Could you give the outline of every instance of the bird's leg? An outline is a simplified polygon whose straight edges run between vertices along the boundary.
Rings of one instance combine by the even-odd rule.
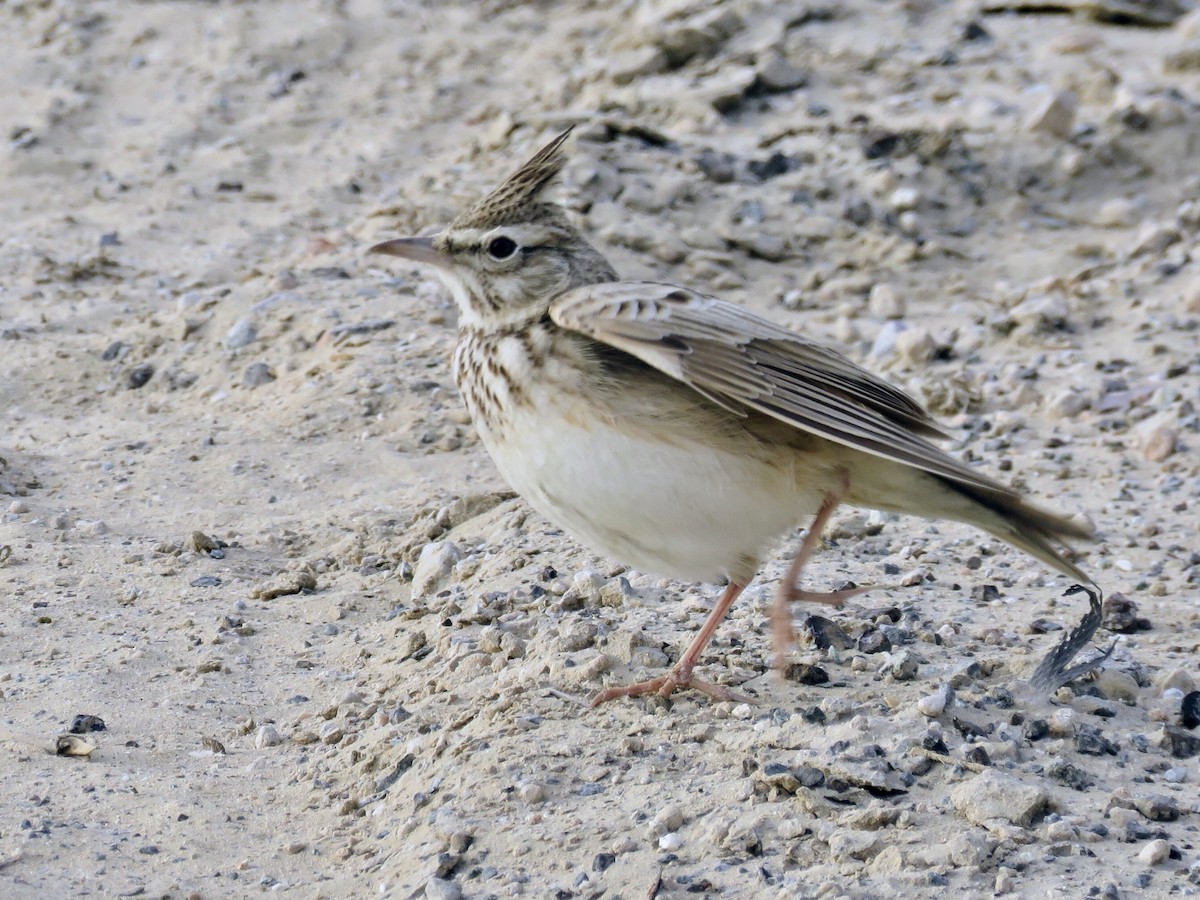
[[[701,629],[677,663],[665,674],[656,678],[621,687],[610,688],[596,694],[590,703],[593,707],[619,697],[631,697],[654,693],[663,698],[669,697],[675,690],[686,687],[695,689],[717,700],[727,700],[739,702],[753,702],[753,700],[721,686],[693,677],[692,672],[705,648],[728,611],[745,586],[731,582],[725,589],[718,602],[706,619]]]
[[[826,494],[785,575],[776,598],[771,618],[775,655],[774,664],[777,669],[783,666],[786,652],[795,644],[795,634],[792,622],[790,604],[799,601],[818,602],[836,606],[842,605],[847,599],[870,590],[872,585],[830,592],[813,592],[799,589],[798,582],[803,569],[820,542],[823,531],[834,511],[849,491],[849,476],[842,471],[839,489]]]

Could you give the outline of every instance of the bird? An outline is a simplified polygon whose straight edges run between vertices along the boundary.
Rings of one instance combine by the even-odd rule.
[[[618,698],[653,694],[666,698],[686,687],[718,700],[750,699],[693,672],[713,634],[777,540],[807,519],[809,524],[776,595],[770,618],[776,665],[794,644],[792,604],[800,600],[838,605],[867,587],[820,593],[800,588],[800,577],[836,507],[845,505],[972,524],[1077,581],[1091,582],[1070,557],[1069,541],[1093,536],[1080,522],[1035,506],[1017,492],[939,449],[933,442],[948,438],[919,402],[831,348],[734,303],[670,282],[624,280],[547,194],[565,166],[569,128],[555,137],[505,181],[433,235],[385,240],[368,250],[432,268],[451,294],[459,312],[452,372],[474,427],[500,473],[533,508],[588,548],[625,566],[681,581],[726,584],[700,630],[666,673],[632,684],[608,687],[591,698],[593,706]]]

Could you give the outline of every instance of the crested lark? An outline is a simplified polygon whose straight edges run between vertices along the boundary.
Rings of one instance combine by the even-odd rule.
[[[612,266],[542,194],[565,164],[561,148],[569,131],[552,141],[509,179],[433,237],[391,239],[370,250],[433,266],[461,310],[453,372],[474,424],[503,477],[541,514],[597,552],[644,570],[687,581],[729,580],[722,596],[679,661],[662,677],[600,692],[591,702],[655,692],[664,697],[686,685],[723,700],[738,695],[692,675],[699,656],[773,541],[805,517],[814,517],[777,595],[772,621],[777,663],[793,640],[789,603],[798,599],[840,603],[857,590],[818,594],[799,589],[799,575],[839,503],[971,523],[1080,582],[1090,580],[1062,554],[1064,538],[1088,538],[1085,527],[1028,504],[1013,490],[941,452],[928,439],[945,437],[917,402],[835,352],[736,305],[673,284],[621,281]]]

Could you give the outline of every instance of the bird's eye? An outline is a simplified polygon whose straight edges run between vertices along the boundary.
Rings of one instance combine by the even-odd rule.
[[[516,242],[510,238],[505,236],[499,236],[490,241],[487,247],[487,252],[493,259],[502,260],[509,258],[516,252],[517,248]]]

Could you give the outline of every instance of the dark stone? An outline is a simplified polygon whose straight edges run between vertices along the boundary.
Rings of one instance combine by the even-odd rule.
[[[985,727],[958,716],[951,716],[952,723],[962,736],[968,738],[985,738],[989,736],[994,728],[994,723],[990,723]]]
[[[873,218],[873,210],[870,203],[866,200],[861,198],[856,198],[847,202],[843,214],[845,218],[857,227],[862,227],[868,224]]]
[[[1084,791],[1094,783],[1083,770],[1061,758],[1055,758],[1046,769],[1047,776],[1062,783],[1071,788],[1078,791]]]
[[[999,599],[1000,595],[999,588],[994,584],[974,585],[971,590],[971,599],[980,602],[989,603]]]
[[[93,715],[80,714],[75,716],[69,729],[69,733],[74,734],[83,734],[91,732],[97,732],[106,730],[106,724],[101,718]]]
[[[1116,755],[1119,750],[1119,745],[1105,737],[1099,729],[1089,725],[1082,724],[1078,727],[1075,737],[1075,747],[1081,754],[1098,756],[1105,755]]]
[[[931,732],[924,735],[921,742],[921,746],[927,750],[943,754],[948,753],[948,748],[941,736]]]
[[[1184,696],[1181,704],[1180,719],[1180,723],[1184,728],[1192,729],[1200,724],[1200,691],[1193,691]]]
[[[704,149],[694,160],[697,166],[703,174],[711,180],[718,183],[725,183],[732,182],[736,176],[736,158],[732,154],[722,153],[709,149]]]
[[[768,180],[790,172],[800,167],[801,162],[798,158],[789,156],[777,151],[765,160],[752,160],[747,163],[747,168],[751,175],[762,181]]]
[[[979,22],[972,20],[964,26],[962,34],[962,40],[966,42],[987,42],[993,39],[991,35]]]
[[[1174,800],[1167,796],[1156,794],[1152,794],[1138,797],[1134,800],[1134,806],[1143,816],[1152,821],[1167,822],[1176,821],[1180,816],[1180,810]]]
[[[875,654],[890,651],[893,644],[881,630],[872,629],[864,633],[857,642],[857,649],[861,652],[867,654]]]
[[[985,766],[991,766],[992,763],[985,749],[980,746],[974,746],[965,754],[965,758],[969,761]]]
[[[1025,737],[1031,742],[1035,742],[1040,740],[1048,734],[1049,730],[1047,721],[1042,719],[1032,719],[1025,731]]]
[[[801,785],[806,788],[813,789],[818,788],[825,783],[826,777],[824,773],[819,769],[805,766],[795,771],[795,775]]]
[[[592,871],[598,873],[602,873],[608,868],[617,860],[614,854],[607,852],[601,852],[596,855],[592,862]]]
[[[131,347],[127,343],[118,340],[110,343],[102,353],[101,358],[105,361],[111,361],[115,360]]]
[[[1126,843],[1137,843],[1148,840],[1153,836],[1151,830],[1140,822],[1131,822],[1126,825],[1121,840]]]
[[[831,620],[817,615],[810,615],[802,624],[801,629],[809,634],[810,639],[817,649],[825,650],[832,646],[842,650],[849,649],[854,646],[854,641],[847,635],[843,629]]]
[[[1200,755],[1200,735],[1193,735],[1176,726],[1166,725],[1164,728],[1165,744],[1175,758],[1184,759]]]
[[[826,716],[820,707],[814,706],[801,711],[801,716],[804,721],[813,724],[825,725],[826,721]]]
[[[872,129],[863,136],[862,143],[862,150],[866,159],[871,160],[884,158],[893,154],[901,144],[901,134],[885,129]]]
[[[784,678],[805,685],[816,685],[828,683],[829,679],[828,673],[819,666],[801,663],[791,663],[784,669]]]
[[[1115,592],[1103,600],[1103,614],[1102,625],[1109,630],[1118,633],[1131,633],[1149,630],[1153,627],[1148,619],[1137,616],[1138,605],[1119,592]]]
[[[127,375],[127,384],[130,389],[138,389],[144,386],[153,377],[155,370],[154,366],[149,363],[144,363],[132,368]]]

